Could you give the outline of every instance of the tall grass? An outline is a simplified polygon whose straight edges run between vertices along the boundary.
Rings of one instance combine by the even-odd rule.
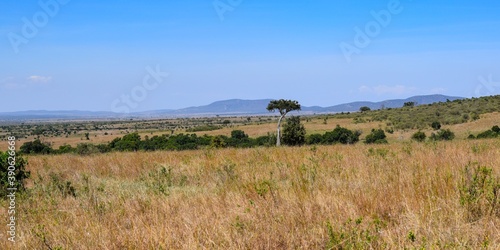
[[[0,249],[248,249],[271,249],[408,248],[500,248],[500,216],[492,212],[476,213],[471,221],[471,206],[464,204],[464,192],[469,184],[471,165],[491,169],[491,179],[500,176],[500,140],[466,141],[454,142],[400,143],[381,145],[328,146],[209,150],[174,152],[159,152],[113,153],[90,156],[64,155],[30,157],[28,168],[32,173],[28,193],[18,198],[19,238],[15,246],[6,241],[0,241]]]

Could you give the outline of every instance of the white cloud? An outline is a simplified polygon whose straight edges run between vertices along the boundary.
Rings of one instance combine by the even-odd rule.
[[[40,76],[34,75],[29,77],[26,79],[34,83],[47,83],[51,81],[52,79],[52,77],[50,76]]]
[[[364,85],[360,87],[359,86],[358,90],[363,93],[373,93],[379,95],[388,94],[392,94],[399,95],[413,93],[417,90],[417,89],[418,88],[401,85],[388,86],[386,85],[380,85],[373,87],[372,87]]]

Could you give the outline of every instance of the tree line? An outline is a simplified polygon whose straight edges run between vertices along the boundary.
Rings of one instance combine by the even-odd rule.
[[[108,143],[99,144],[85,143],[81,143],[74,147],[70,145],[63,145],[56,149],[52,148],[50,144],[43,142],[38,139],[33,141],[24,143],[20,148],[20,152],[24,154],[55,154],[74,153],[84,155],[117,151],[125,152],[128,151],[145,151],[168,150],[172,151],[187,150],[194,150],[206,148],[236,148],[267,147],[276,145],[276,135],[272,133],[254,138],[249,137],[243,130],[233,130],[230,136],[220,135],[213,136],[209,135],[199,136],[195,134],[182,134],[172,135],[168,134],[142,137],[137,132],[128,134],[117,138]],[[306,136],[306,131],[298,116],[291,116],[287,121],[283,128],[281,139],[284,145],[294,146],[311,145],[354,144],[360,141],[361,131],[353,131],[337,125],[334,129],[323,134],[311,134]],[[386,143],[385,138],[384,130],[375,130],[365,138],[367,143]]]

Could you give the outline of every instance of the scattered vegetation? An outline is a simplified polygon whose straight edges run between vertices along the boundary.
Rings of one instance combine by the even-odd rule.
[[[349,113],[351,114],[344,113],[335,115],[334,117],[345,118],[351,118],[360,121],[372,120],[373,121],[385,121],[387,125],[392,127],[396,130],[419,129],[425,129],[435,122],[440,124],[449,125],[458,124],[478,120],[482,114],[490,113],[499,111],[500,103],[500,95],[491,96],[458,100],[437,103],[425,105],[420,105],[412,107],[397,108],[374,110],[369,112]]]
[[[500,128],[498,125],[494,125],[490,130],[487,130],[478,134],[477,136],[471,135],[470,134],[469,139],[478,139],[495,138],[500,137]]]

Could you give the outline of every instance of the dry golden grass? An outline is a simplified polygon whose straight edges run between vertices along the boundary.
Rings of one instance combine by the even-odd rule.
[[[461,205],[459,187],[462,181],[464,166],[477,164],[491,168],[496,176],[500,176],[500,140],[457,141],[421,144],[408,142],[374,146],[359,144],[352,146],[337,145],[333,146],[206,150],[175,152],[114,153],[89,156],[65,155],[28,157],[31,174],[28,195],[18,198],[18,241],[14,247],[7,241],[0,241],[0,249],[44,249],[61,247],[65,249],[321,249],[340,246],[365,249],[440,248],[500,249],[500,218],[494,215],[481,217],[474,221],[468,220],[466,208]],[[70,187],[74,187],[76,193],[73,197]]]

